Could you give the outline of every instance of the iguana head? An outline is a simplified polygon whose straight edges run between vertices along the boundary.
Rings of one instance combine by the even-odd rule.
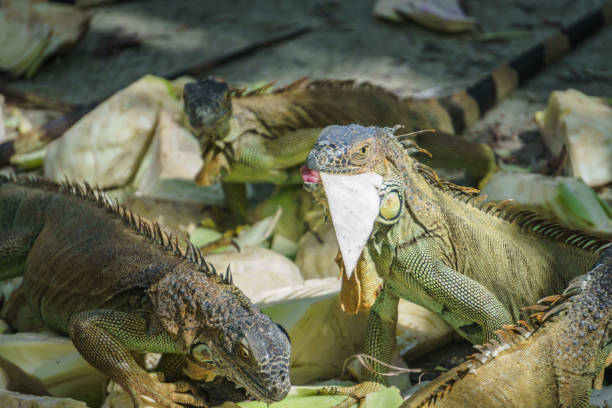
[[[244,387],[248,394],[260,401],[271,402],[282,400],[288,393],[291,385],[289,375],[290,343],[289,336],[282,326],[276,324],[266,315],[259,312],[258,316],[250,316],[240,317],[225,326],[215,339],[206,343],[211,351],[212,358],[219,372]]]
[[[350,279],[360,255],[376,223],[389,225],[397,222],[404,204],[403,180],[400,166],[404,159],[403,146],[395,140],[393,128],[364,127],[359,125],[335,126],[324,128],[309,154],[305,165],[301,170],[303,181],[316,197],[327,206],[335,229],[346,272]],[[320,191],[321,184],[325,194]]]
[[[188,354],[192,362],[200,364],[202,369],[212,371],[216,374],[225,376],[237,384],[245,388],[246,392],[258,400],[269,402],[279,401],[286,396],[290,389],[289,362],[291,347],[287,332],[259,310],[240,290],[226,279],[222,280],[215,274],[208,272],[212,269],[209,265],[206,271],[193,270],[193,264],[187,262],[180,266],[181,270],[166,275],[149,289],[149,295],[162,326]]]
[[[193,132],[200,141],[202,145],[225,137],[229,129],[229,120],[232,114],[231,91],[226,82],[220,77],[211,76],[207,78],[199,81],[186,84],[183,91],[184,110],[187,115]]]

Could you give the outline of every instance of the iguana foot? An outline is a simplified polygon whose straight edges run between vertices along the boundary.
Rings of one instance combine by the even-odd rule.
[[[185,365],[182,370],[184,374],[193,380],[209,382],[213,381],[216,377],[216,370],[214,365],[212,362],[208,363],[197,363],[188,357],[185,361]]]
[[[184,408],[183,405],[195,406],[196,407],[207,408],[208,406],[204,398],[188,393],[192,391],[191,387],[188,382],[179,381],[172,383],[163,383],[163,373],[155,373],[149,373],[141,378],[137,381],[130,382],[124,389],[129,393],[134,404],[135,408],[144,408],[148,405],[143,401],[143,397],[152,399],[163,406],[169,408]]]
[[[212,149],[204,154],[204,164],[196,176],[196,184],[203,186],[208,186],[220,181],[227,172],[229,171],[230,167],[229,161],[225,152]]]
[[[334,406],[333,408],[349,408],[356,403],[359,403],[370,393],[381,391],[385,388],[382,384],[370,381],[367,381],[353,386],[341,387],[325,387],[319,390],[319,395],[348,395],[348,397],[340,403]]]

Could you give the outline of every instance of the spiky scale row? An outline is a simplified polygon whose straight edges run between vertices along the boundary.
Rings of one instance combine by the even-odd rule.
[[[536,233],[558,242],[563,242],[569,245],[593,252],[600,253],[607,248],[612,247],[612,243],[608,240],[599,237],[584,231],[568,228],[541,215],[531,210],[525,209],[515,203],[510,199],[497,202],[485,202],[487,195],[480,195],[478,189],[461,186],[439,178],[434,170],[422,163],[415,162],[418,171],[430,185],[443,191],[458,200],[471,205],[487,214],[491,215],[516,225],[527,231]]]
[[[344,80],[340,79],[317,79],[301,78],[287,85],[287,86],[275,89],[272,93],[275,94],[280,94],[289,91],[302,89],[307,90],[316,90],[320,89],[331,90],[354,90],[363,91],[386,96],[398,102],[402,100],[397,94],[381,86],[365,81],[361,81],[353,79],[348,79]]]
[[[14,174],[0,175],[0,184],[8,182],[25,185],[35,186],[46,190],[61,192],[85,199],[98,206],[107,210],[119,218],[140,235],[163,248],[173,252],[177,256],[185,259],[199,266],[199,270],[209,275],[218,277],[223,284],[233,285],[233,279],[229,266],[225,273],[217,274],[213,267],[206,262],[199,248],[189,241],[185,241],[181,244],[177,236],[171,232],[166,231],[155,221],[151,222],[134,213],[119,203],[117,199],[112,199],[103,191],[85,182],[81,184],[75,182],[65,181],[61,183],[57,183],[34,176],[18,177]],[[185,249],[180,248],[183,244]]]
[[[466,357],[466,361],[461,366],[457,367],[456,371],[452,376],[448,378],[435,389],[430,391],[429,397],[425,399],[416,407],[425,407],[436,406],[436,403],[444,398],[447,394],[451,392],[455,384],[462,379],[468,374],[475,374],[475,368],[485,364],[498,356],[499,353],[508,349],[514,345],[530,337],[535,329],[525,321],[520,321],[515,325],[505,325],[502,329],[495,332],[498,338],[484,344],[472,346],[479,352],[470,355]]]
[[[549,341],[553,347],[558,345],[553,336],[569,336],[561,340],[577,345],[583,340],[586,346],[589,340],[573,326],[585,327],[589,325],[585,321],[587,315],[596,320],[602,319],[609,310],[610,286],[610,259],[612,251],[605,252],[590,273],[576,277],[561,295],[554,295],[543,298],[536,304],[523,309],[538,311],[534,315],[535,327],[524,321],[520,321],[513,325],[507,325],[496,331],[497,339],[485,344],[473,346],[478,352],[468,356],[466,361],[448,374],[446,379],[434,389],[428,390],[427,397],[412,405],[409,398],[402,406],[426,407],[439,405],[450,392],[469,374],[474,374],[476,379],[485,375],[479,368],[491,363],[502,353],[508,351],[507,358],[501,364],[500,368],[517,361],[511,359],[515,351],[520,358],[526,358],[523,354],[518,354],[519,349],[528,350],[528,357],[533,359],[535,364],[538,360],[553,359],[552,355],[537,355],[547,349],[522,345],[535,335],[537,330],[546,326],[550,329],[552,324],[565,330],[550,330],[545,333],[539,332],[540,340]],[[567,394],[567,388],[561,388],[557,391],[559,401],[572,401],[577,404],[572,406],[587,406],[589,400],[588,393],[581,395]],[[567,350],[557,350],[562,359],[587,358],[587,354],[572,354]],[[517,400],[512,402],[526,404],[526,399],[530,394],[525,391],[525,396],[521,396],[521,389],[516,389]],[[592,336],[605,336],[603,329],[597,332],[598,327],[593,324],[588,328]],[[563,377],[568,373],[562,372],[555,377],[560,384],[564,384]],[[553,368],[562,371],[555,363],[544,363],[543,367]],[[497,390],[483,385],[485,392],[497,393]],[[603,347],[606,343],[596,339],[594,343]],[[562,320],[551,320],[564,312]],[[573,372],[568,374],[571,379],[577,374]],[[539,402],[529,400],[530,406]],[[478,380],[484,384],[484,378]],[[569,390],[576,391],[570,385]],[[571,340],[574,337],[581,340]]]

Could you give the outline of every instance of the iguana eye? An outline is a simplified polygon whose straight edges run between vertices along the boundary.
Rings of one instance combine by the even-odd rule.
[[[361,165],[365,163],[367,159],[367,155],[369,147],[369,144],[365,144],[360,147],[352,151],[350,155],[350,159],[354,165]]]
[[[240,344],[238,349],[240,357],[245,360],[249,360],[250,356],[250,353],[248,349],[244,345]]]
[[[206,344],[201,343],[194,346],[191,351],[191,355],[192,355],[194,359],[200,362],[206,362],[211,360],[210,351],[210,350]]]

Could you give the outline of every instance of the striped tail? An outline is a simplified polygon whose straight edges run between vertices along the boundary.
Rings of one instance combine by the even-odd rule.
[[[535,75],[544,68],[562,57],[607,24],[612,23],[612,2],[608,2],[598,9],[587,14],[521,54],[509,61],[500,65],[489,74],[468,88],[440,100],[441,104],[449,114],[455,134],[459,134],[476,122],[499,101],[505,97],[513,90]]]

